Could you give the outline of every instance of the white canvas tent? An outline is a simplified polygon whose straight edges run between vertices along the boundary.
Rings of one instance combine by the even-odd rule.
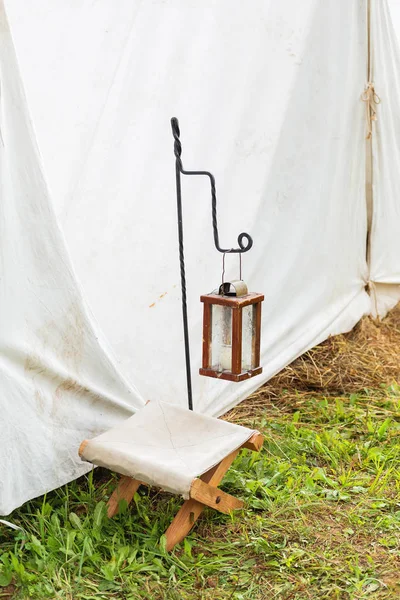
[[[189,314],[195,411],[215,416],[223,413],[303,352],[334,334],[350,330],[362,316],[378,310],[382,316],[400,297],[399,211],[400,169],[399,53],[388,5],[400,33],[400,2],[373,0],[365,0],[255,0],[249,4],[238,0],[120,0],[117,4],[104,0],[38,0],[34,3],[6,0],[1,15],[0,50],[1,71],[0,330],[0,377],[2,418],[0,429],[0,514],[6,514],[30,498],[68,482],[87,470],[76,454],[80,441],[103,431],[141,408],[149,398],[186,406],[176,223],[173,147],[169,120],[172,115],[180,119],[186,167],[210,169],[217,178],[221,243],[234,246],[238,232],[249,231],[255,246],[243,259],[244,276],[252,291],[263,292],[262,375],[240,385],[196,376],[201,357],[201,293],[211,292],[221,280],[221,258],[213,247],[208,181],[184,181],[184,205]],[[366,108],[361,98],[370,70],[380,102],[372,139],[372,152],[368,152]],[[372,180],[372,203],[368,219],[366,181]],[[233,258],[230,271],[238,270]]]

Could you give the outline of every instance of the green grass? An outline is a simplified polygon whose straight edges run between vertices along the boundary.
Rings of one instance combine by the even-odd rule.
[[[367,391],[349,398],[299,398],[295,406],[269,404],[254,417],[254,424],[266,434],[266,442],[260,455],[245,451],[237,459],[224,481],[223,489],[246,499],[247,509],[229,517],[207,510],[190,536],[169,556],[165,551],[163,534],[180,504],[176,497],[141,488],[133,506],[111,521],[105,517],[105,505],[116,479],[99,470],[42,498],[28,503],[7,518],[24,529],[18,532],[0,525],[0,598],[85,600],[112,599],[134,600],[142,598],[176,600],[192,599],[241,600],[373,599],[400,598],[400,393],[397,385],[381,391]]]

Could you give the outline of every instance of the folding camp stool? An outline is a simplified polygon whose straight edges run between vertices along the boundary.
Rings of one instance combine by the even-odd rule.
[[[226,514],[243,506],[243,502],[224,492],[217,487],[242,447],[258,452],[263,444],[263,437],[259,432],[169,404],[158,402],[150,402],[130,418],[95,438],[83,441],[79,449],[81,459],[117,472],[123,475],[108,502],[108,516],[112,517],[118,513],[120,500],[124,500],[129,504],[141,484],[155,486],[169,492],[182,495],[185,501],[166,532],[168,551],[185,538],[206,506]]]

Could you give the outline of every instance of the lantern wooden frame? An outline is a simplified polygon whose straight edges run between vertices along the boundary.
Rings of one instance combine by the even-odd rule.
[[[264,299],[264,295],[256,293],[249,293],[243,296],[229,296],[217,294],[202,295],[200,299],[204,304],[203,331],[203,347],[202,368],[198,369],[201,375],[237,382],[251,378],[261,373],[260,358],[261,314],[261,304]],[[212,305],[218,305],[232,308],[232,358],[231,371],[227,370],[219,371],[212,368],[212,354],[211,350],[212,340]],[[252,341],[253,345],[254,367],[250,370],[242,371],[242,312],[243,308],[253,304],[255,308],[254,323],[255,332]]]

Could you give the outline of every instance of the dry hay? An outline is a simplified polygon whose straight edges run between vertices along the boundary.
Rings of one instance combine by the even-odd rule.
[[[229,419],[246,421],[268,405],[279,405],[280,409],[295,410],[305,398],[312,396],[334,397],[340,395],[347,395],[365,390],[376,390],[396,382],[400,383],[400,303],[381,322],[365,316],[351,332],[332,337],[299,357],[274,377],[244,402],[229,413]]]

